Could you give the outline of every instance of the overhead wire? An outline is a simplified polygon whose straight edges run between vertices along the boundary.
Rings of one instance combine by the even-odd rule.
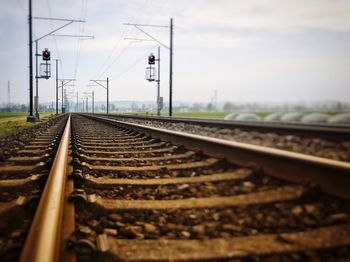
[[[62,60],[61,58],[59,49],[57,44],[57,40],[55,36],[52,36],[54,40],[55,49],[57,54],[58,59],[60,62],[60,68],[59,66],[60,71],[61,75],[60,73],[62,80],[64,77],[64,73]],[[49,18],[53,18],[52,17],[51,5],[50,0],[46,0],[47,6],[48,8]],[[51,19],[50,21],[50,26],[53,31],[53,23]]]
[[[21,4],[20,0],[16,0],[17,3],[20,8],[24,13],[26,15],[27,15],[27,11],[24,7],[22,3]]]
[[[102,77],[104,73],[114,64],[129,47],[131,45],[128,45],[122,49],[123,51],[118,54],[117,57],[119,58],[115,58],[108,66],[106,66],[112,57],[119,46],[120,42],[122,42],[122,41],[124,37],[130,29],[128,27],[124,27],[123,32],[122,30],[121,36],[116,43],[107,57],[95,75],[94,78],[98,78]],[[149,1],[150,0],[145,0],[143,3],[135,13],[135,14],[131,19],[129,18],[128,20],[134,21],[136,18],[139,12]],[[105,67],[108,68],[106,71]]]
[[[140,57],[125,70],[119,73],[110,79],[113,80],[119,78],[123,75],[130,71],[133,68],[143,60],[145,59],[143,54],[141,57]]]
[[[119,78],[128,72],[141,62],[144,58],[144,55],[143,55],[140,57],[133,63],[123,71],[117,74],[113,77],[112,76],[111,80]],[[156,8],[158,9],[154,9],[149,19],[145,21],[147,22],[145,23],[150,23],[154,18],[154,14],[159,12],[160,9],[164,8],[164,1]],[[139,33],[138,31],[135,36],[136,38],[139,34]],[[149,52],[154,48],[152,48],[147,51],[148,52]],[[107,71],[106,69],[105,71]]]
[[[81,52],[82,46],[82,39],[79,39],[78,37],[76,56],[75,67],[74,71],[74,75],[73,79],[76,79],[79,65]],[[82,0],[82,5],[80,17],[80,20],[85,20],[87,12],[87,8],[88,0]],[[85,27],[85,23],[81,23],[80,27],[79,25],[79,30],[78,35],[84,33]]]

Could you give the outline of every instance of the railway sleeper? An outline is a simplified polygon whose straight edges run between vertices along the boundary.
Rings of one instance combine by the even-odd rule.
[[[208,261],[235,258],[240,258],[256,256],[263,256],[277,254],[303,252],[313,250],[332,248],[350,245],[350,224],[343,224],[333,226],[325,227],[302,232],[273,234],[261,234],[254,236],[220,239],[186,240],[135,240],[119,239],[107,234],[102,234],[97,237],[97,249],[106,256],[114,260],[133,261],[177,261],[204,260]]]

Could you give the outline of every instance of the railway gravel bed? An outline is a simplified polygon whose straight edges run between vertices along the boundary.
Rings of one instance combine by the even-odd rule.
[[[55,152],[59,144],[62,131],[66,121],[66,116],[59,116],[13,135],[0,139],[1,146],[0,179],[0,256],[2,261],[17,261],[22,247],[32,220],[47,176],[50,169]]]
[[[181,123],[177,122],[176,123],[163,121],[151,120],[142,120],[112,116],[109,117],[109,118],[127,122],[145,125],[165,129],[190,133],[200,135],[218,138],[233,141],[252,144],[281,149],[295,152],[327,158],[337,160],[346,161],[350,162],[350,140],[345,139],[340,141],[336,136],[334,139],[328,139],[298,135],[294,135],[292,130],[290,135],[276,133],[274,132],[263,132],[249,131],[239,128],[228,128],[208,126],[198,125],[191,123],[191,124],[184,122]]]
[[[192,151],[180,145],[154,139],[146,134],[137,133],[124,127],[100,122],[93,119],[73,114],[72,123],[73,174],[75,189],[70,198],[75,205],[76,229],[69,242],[69,246],[77,253],[78,261],[264,261],[294,261],[298,260],[323,261],[332,261],[336,259],[350,260],[350,206],[348,201],[324,193],[312,183],[299,185],[275,178],[265,173],[258,167],[246,167],[235,165],[224,159],[213,158],[200,151]],[[329,144],[332,151],[335,147],[337,152],[350,154],[344,143],[340,148]],[[288,135],[270,139],[286,142]],[[233,130],[221,131],[231,137]],[[211,129],[200,128],[205,133],[212,133]],[[299,143],[306,143],[302,138]]]

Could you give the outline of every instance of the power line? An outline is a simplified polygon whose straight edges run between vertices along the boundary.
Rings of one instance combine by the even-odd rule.
[[[121,55],[121,53],[118,54],[118,58],[114,59],[112,63],[106,67],[108,68],[103,71],[109,60],[111,59],[120,43],[121,42],[128,31],[127,27],[123,29],[121,36],[116,43],[107,57],[100,68],[98,70],[94,78],[100,78],[117,60]],[[145,0],[143,3],[135,13],[135,15],[130,20],[134,21],[141,10],[149,1],[150,0]],[[123,52],[125,52],[129,46],[128,47],[123,49]],[[102,70],[103,72],[101,73]]]
[[[82,45],[82,40],[80,39],[78,39],[78,43],[76,55],[76,60],[74,74],[74,78],[76,78],[78,70],[79,62],[81,53]],[[80,19],[85,20],[87,12],[87,6],[88,0],[82,0],[82,5]],[[82,24],[79,28],[79,32],[78,35],[84,33],[85,25],[86,24]]]
[[[139,58],[133,63],[125,70],[119,73],[110,79],[112,80],[116,79],[120,77],[128,72],[143,60],[144,60],[144,55],[143,55]],[[146,52],[149,52],[154,48],[150,49]]]
[[[64,78],[62,61],[59,50],[57,43],[56,37],[54,36],[53,35],[55,48],[57,55],[58,60],[59,58],[60,64],[60,69],[62,78]],[[46,0],[47,5],[49,14],[49,17],[52,18],[51,5],[50,0]],[[51,19],[50,22],[51,29],[53,29],[53,23]]]
[[[27,11],[24,7],[22,3],[21,4],[20,0],[18,0],[16,1],[20,8],[20,10],[21,8],[25,15],[26,14],[27,16]]]

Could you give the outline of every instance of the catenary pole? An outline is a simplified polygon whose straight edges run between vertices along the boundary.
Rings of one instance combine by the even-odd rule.
[[[172,98],[173,76],[173,18],[171,18],[170,21],[170,67],[169,84],[169,116],[172,116]]]
[[[158,72],[157,89],[157,116],[160,116],[160,46],[158,46]]]
[[[35,110],[35,115],[38,120],[39,118],[39,112],[38,107],[39,102],[38,87],[38,42],[36,39],[35,44],[35,50],[36,64],[35,68],[36,66],[35,83],[36,83],[35,88],[36,93],[35,94],[34,104]]]
[[[107,114],[109,114],[109,79],[107,76]]]
[[[29,14],[28,18],[29,26],[29,115],[26,120],[32,122],[36,120],[35,119],[33,115],[33,67],[32,50],[33,52],[32,43],[32,0],[29,0]]]
[[[64,97],[64,93],[63,88],[64,90],[64,86],[63,82],[64,82],[62,79],[61,83],[62,82],[61,88],[62,88],[61,103],[61,112],[63,115],[64,111],[64,107],[63,103]]]
[[[58,113],[58,78],[59,80],[58,71],[58,59],[56,59],[56,116]]]

